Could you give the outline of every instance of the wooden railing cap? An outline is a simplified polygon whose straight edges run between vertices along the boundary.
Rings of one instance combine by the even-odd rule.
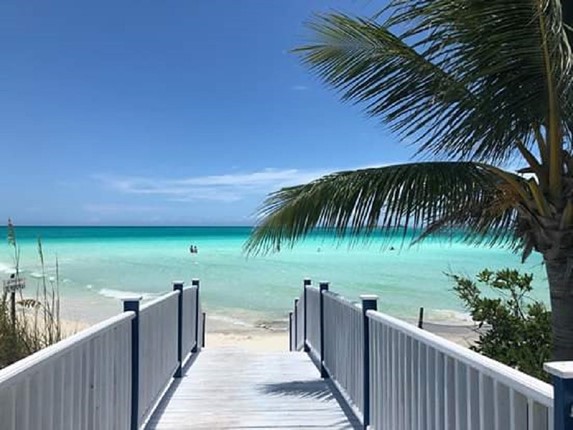
[[[573,379],[573,361],[557,361],[555,362],[548,362],[544,364],[544,370],[554,376],[556,376],[562,379]]]
[[[142,300],[142,296],[137,296],[133,295],[135,296],[126,296],[121,298],[122,303],[123,302],[134,301],[140,301]]]

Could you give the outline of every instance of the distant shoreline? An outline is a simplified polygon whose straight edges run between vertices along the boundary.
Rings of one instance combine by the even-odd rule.
[[[244,327],[238,328],[222,323],[219,319],[207,316],[206,329],[206,348],[225,348],[230,347],[256,351],[285,351],[289,349],[287,327],[266,327]],[[470,347],[479,336],[474,330],[475,325],[450,325],[427,322],[424,329],[464,347]],[[91,324],[81,321],[75,321],[66,319],[61,322],[67,337],[89,327]],[[414,322],[405,320],[412,324]]]
[[[468,319],[444,272],[473,276],[485,268],[493,269],[510,267],[534,273],[534,298],[547,302],[549,294],[541,260],[534,255],[524,266],[518,256],[504,249],[479,248],[457,243],[451,244],[449,239],[428,241],[423,246],[385,252],[378,244],[394,238],[390,236],[370,241],[368,246],[356,246],[350,249],[321,235],[311,236],[296,246],[275,254],[246,258],[242,248],[250,233],[250,227],[233,226],[221,227],[115,227],[50,227],[15,227],[21,250],[20,270],[27,281],[26,295],[33,296],[39,283],[42,270],[38,255],[37,237],[42,236],[46,276],[55,279],[57,259],[64,319],[94,322],[118,313],[121,309],[120,297],[136,295],[151,299],[172,290],[172,280],[182,280],[189,284],[192,278],[200,279],[202,299],[209,316],[219,326],[228,325],[227,330],[260,326],[273,330],[284,330],[294,298],[299,296],[304,278],[312,278],[312,286],[327,280],[332,291],[354,301],[362,294],[378,294],[380,311],[401,319],[416,320],[420,306],[425,308],[425,321],[449,325],[464,325]],[[6,279],[14,268],[9,246],[5,244],[4,253],[0,253],[0,279]],[[198,254],[189,254],[190,243],[198,247]],[[402,235],[397,233],[395,240],[400,243]]]

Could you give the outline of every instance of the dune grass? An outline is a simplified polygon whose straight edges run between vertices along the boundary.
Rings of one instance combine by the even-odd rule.
[[[41,272],[34,286],[28,285],[25,290],[20,290],[13,293],[3,288],[0,298],[0,368],[7,366],[37,351],[61,340],[63,336],[60,312],[60,298],[59,289],[60,281],[58,260],[55,261],[55,276],[48,276],[45,263],[44,254],[41,238],[38,238],[38,254]],[[8,244],[12,248],[15,271],[11,277],[15,280],[23,280],[20,269],[20,249],[17,242],[15,227],[9,219],[8,224]],[[34,294],[30,295],[24,294],[29,291],[31,287],[35,287]]]

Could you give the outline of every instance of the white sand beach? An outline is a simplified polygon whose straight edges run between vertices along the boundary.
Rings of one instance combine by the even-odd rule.
[[[283,329],[256,328],[244,327],[238,329],[222,322],[218,319],[212,320],[207,318],[206,348],[239,347],[246,350],[261,351],[283,351],[289,348],[288,332]],[[424,325],[424,329],[462,346],[469,347],[478,337],[474,326],[470,325],[450,325],[427,322]]]
[[[238,347],[242,349],[256,351],[283,351],[288,349],[288,333],[284,332],[272,332],[255,331],[251,332],[227,333],[215,332],[207,333],[206,340],[206,348]],[[468,348],[478,336],[469,327],[454,326],[449,326],[437,327],[433,325],[430,331],[443,337],[457,344]]]

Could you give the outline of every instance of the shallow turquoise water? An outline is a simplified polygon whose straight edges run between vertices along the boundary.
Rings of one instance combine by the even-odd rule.
[[[504,249],[479,248],[451,242],[447,239],[435,239],[416,247],[382,251],[380,241],[374,240],[367,246],[357,245],[352,248],[321,236],[316,236],[280,253],[269,256],[247,258],[241,251],[251,229],[240,227],[18,227],[17,234],[22,251],[21,266],[28,279],[28,292],[33,290],[39,270],[36,239],[42,237],[49,275],[53,275],[56,254],[59,260],[62,293],[65,303],[65,313],[71,317],[91,321],[100,319],[120,309],[119,297],[135,293],[150,297],[169,290],[172,280],[200,278],[206,308],[212,313],[234,320],[275,320],[284,318],[294,297],[298,295],[303,277],[309,277],[315,281],[328,280],[332,289],[354,299],[361,293],[374,293],[380,295],[380,308],[391,314],[402,317],[414,317],[419,307],[424,306],[430,319],[453,320],[461,317],[462,308],[451,290],[452,285],[443,272],[472,275],[484,268],[516,267],[535,274],[535,297],[547,300],[547,284],[540,257],[535,255],[522,265],[518,256]],[[7,242],[0,247],[0,276],[7,277],[13,264]],[[189,244],[196,244],[199,254],[189,254]]]

